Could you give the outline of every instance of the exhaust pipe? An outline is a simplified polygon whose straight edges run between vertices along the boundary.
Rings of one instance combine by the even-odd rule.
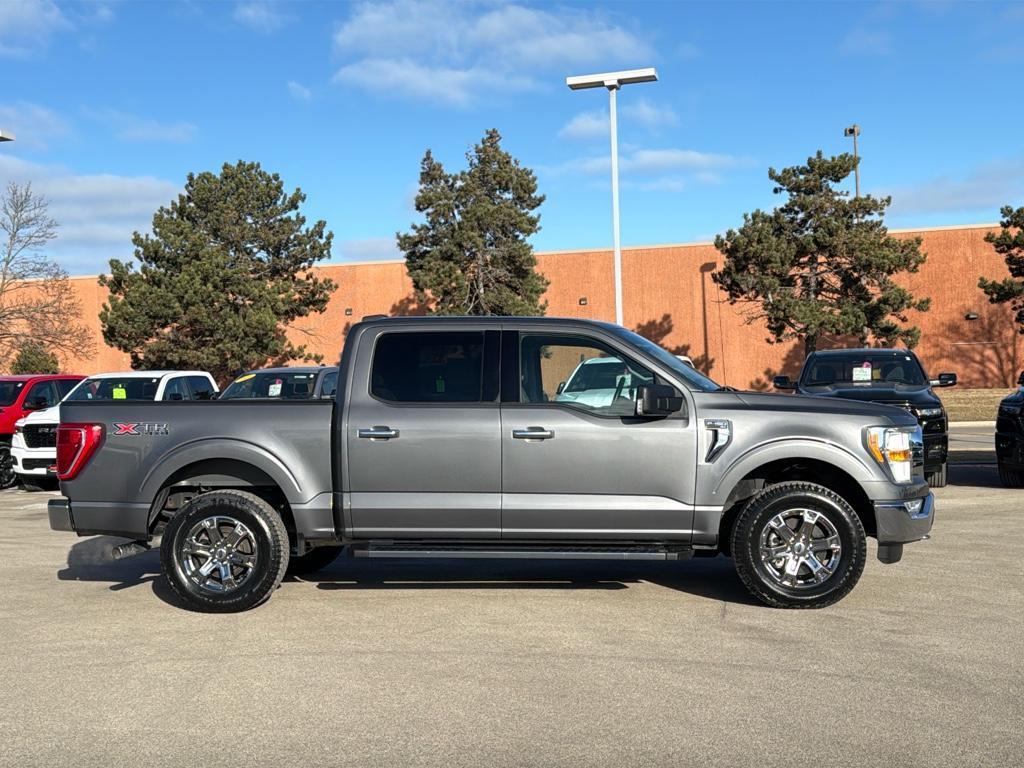
[[[147,542],[141,541],[133,541],[112,547],[112,559],[118,560],[137,555],[150,550],[151,548]]]

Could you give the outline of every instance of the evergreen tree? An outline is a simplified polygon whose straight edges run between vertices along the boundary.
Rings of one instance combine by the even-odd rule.
[[[407,269],[420,301],[428,302],[434,313],[446,315],[542,315],[547,305],[540,300],[549,282],[535,270],[536,259],[527,238],[539,230],[539,215],[533,213],[545,199],[537,193],[536,175],[500,147],[501,135],[492,128],[467,155],[468,169],[448,174],[428,149],[422,161],[416,210],[425,215],[425,223],[412,225],[411,232],[397,235],[398,248],[405,253]]]
[[[889,235],[882,218],[892,199],[867,196],[855,197],[834,188],[852,173],[857,161],[848,153],[826,159],[820,151],[804,165],[769,171],[775,194],[787,194],[788,200],[770,213],[759,210],[744,215],[744,225],[715,238],[715,247],[726,257],[723,267],[712,276],[734,304],[741,303],[750,307],[749,321],[764,320],[774,343],[796,338],[803,339],[806,353],[814,351],[822,338],[833,336],[854,336],[864,343],[916,345],[920,329],[906,325],[908,310],[927,311],[929,299],[916,299],[909,290],[897,285],[892,277],[905,272],[916,273],[926,257],[920,250],[921,239],[897,239]]]
[[[1000,223],[1001,231],[997,234],[989,232],[985,238],[1004,259],[1011,276],[998,281],[980,278],[979,286],[988,296],[991,303],[1010,303],[1019,327],[1019,332],[1024,335],[1024,206],[1015,209],[1011,206],[1004,206],[1001,210],[1002,219]]]
[[[133,234],[138,272],[128,263],[112,259],[110,275],[101,276],[100,284],[108,287],[111,294],[100,315],[105,341],[131,355],[133,368],[190,368],[208,370],[222,383],[240,369],[283,363],[296,359],[318,361],[322,358],[291,342],[285,335],[289,322],[324,310],[336,285],[310,271],[316,263],[329,257],[333,237],[322,220],[309,227],[298,209],[306,198],[299,188],[288,195],[279,176],[262,170],[258,163],[225,164],[219,175],[209,172],[189,174],[183,194],[153,216],[152,235]]]
[[[49,351],[40,343],[33,341],[25,341],[20,347],[11,367],[11,373],[15,375],[32,374],[55,374],[59,372],[59,361],[55,354]]]

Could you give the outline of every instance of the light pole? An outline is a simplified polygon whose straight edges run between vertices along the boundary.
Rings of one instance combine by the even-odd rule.
[[[0,130],[0,142],[14,141],[16,137],[12,133]]]
[[[612,202],[614,261],[615,305],[616,324],[623,326],[621,255],[619,213],[617,127],[617,105],[616,94],[621,86],[629,84],[657,81],[657,74],[654,67],[632,70],[566,77],[566,85],[573,90],[577,90],[601,87],[607,88],[609,95],[611,146]]]
[[[860,134],[860,126],[856,123],[844,129],[844,136],[853,138],[853,154],[855,162],[855,198],[859,198],[859,167],[858,156],[857,139]]]

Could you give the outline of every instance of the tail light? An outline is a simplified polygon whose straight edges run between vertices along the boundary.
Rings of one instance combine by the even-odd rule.
[[[104,426],[100,424],[70,423],[61,423],[57,431],[57,475],[59,480],[73,480],[85,465],[102,442],[104,434]]]

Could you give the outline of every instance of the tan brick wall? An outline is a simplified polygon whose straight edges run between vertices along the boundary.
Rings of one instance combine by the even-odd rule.
[[[762,324],[746,324],[741,308],[728,305],[709,276],[720,263],[720,256],[710,243],[627,248],[623,252],[625,326],[641,330],[674,352],[688,354],[718,381],[742,388],[766,386],[776,372],[796,373],[803,358],[799,346],[768,344]],[[928,259],[920,274],[907,277],[906,283],[916,294],[932,297],[932,310],[910,318],[923,329],[919,353],[932,375],[945,370],[957,372],[965,386],[1010,386],[1024,365],[1024,347],[1008,308],[990,305],[977,286],[978,276],[1000,277],[1009,274],[1002,260],[983,239],[988,227],[966,227],[900,232],[899,236],[921,236]],[[378,263],[329,265],[320,268],[340,285],[325,314],[300,322],[293,335],[335,363],[347,325],[370,313],[405,314],[417,310],[403,262]],[[614,320],[614,296],[611,250],[538,253],[539,270],[552,281],[546,296],[549,315]],[[97,349],[89,358],[66,361],[66,370],[87,373],[127,368],[128,356],[103,345],[97,315],[106,294],[91,276],[73,279],[82,301],[83,319],[93,331]],[[979,313],[978,321],[963,320],[967,312]]]

